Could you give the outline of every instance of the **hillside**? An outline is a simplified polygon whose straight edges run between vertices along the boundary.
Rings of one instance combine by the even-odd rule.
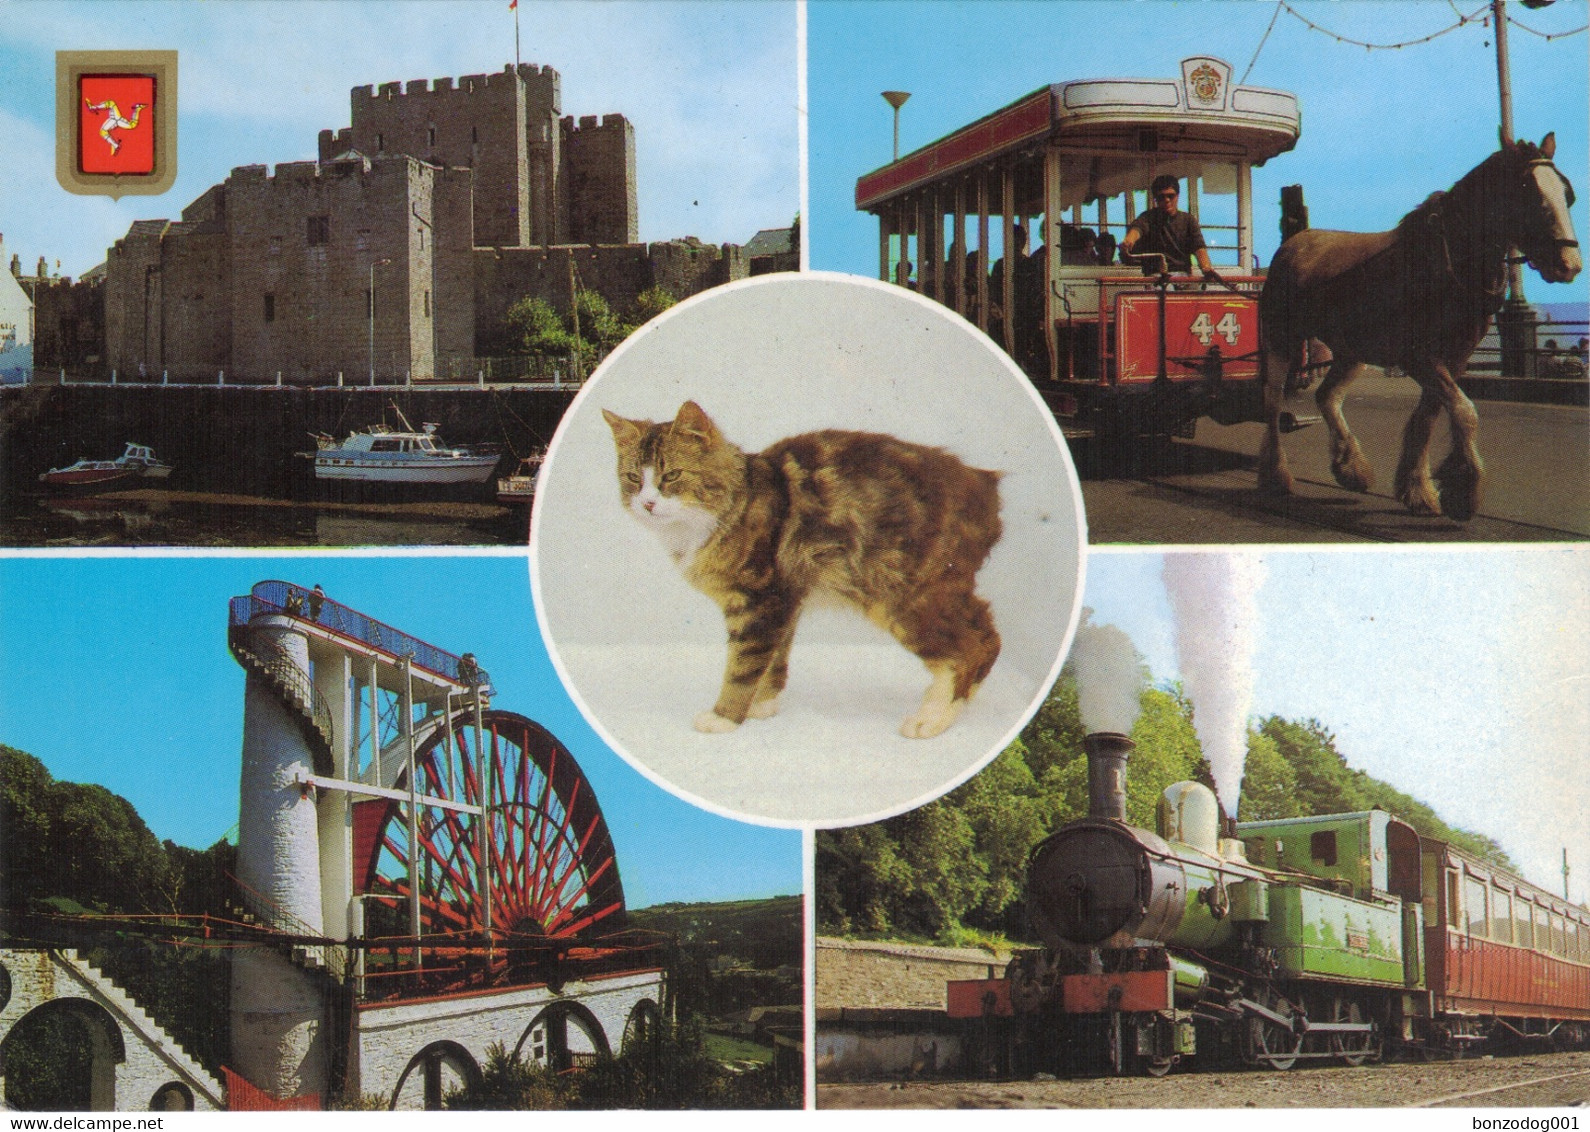
[[[1022,894],[1027,852],[1057,826],[1086,814],[1088,779],[1076,683],[1067,671],[1019,738],[979,774],[936,802],[874,825],[819,832],[816,837],[816,908],[818,933],[975,945],[984,934],[1024,941],[1027,930]],[[1449,841],[1505,869],[1514,867],[1496,842],[1483,835],[1452,828],[1420,800],[1350,767],[1329,730],[1317,720],[1294,721],[1271,716],[1251,730],[1237,817],[1243,821],[1384,809],[1408,821],[1421,836]],[[1156,801],[1166,785],[1189,778],[1213,785],[1194,730],[1192,705],[1175,686],[1144,688],[1132,737],[1136,744],[1127,772],[1127,818],[1134,825],[1154,829]]]

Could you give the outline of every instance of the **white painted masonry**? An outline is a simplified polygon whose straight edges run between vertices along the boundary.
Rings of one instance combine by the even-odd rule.
[[[66,1009],[84,1020],[93,1038],[92,1103],[94,1111],[151,1111],[157,1092],[189,1098],[195,1111],[217,1111],[225,1109],[223,1087],[195,1061],[124,992],[73,950],[0,950],[0,963],[10,984],[9,998],[0,1009],[0,1048],[8,1041],[15,1026],[38,1009]],[[5,1083],[0,1077],[0,1096]]]

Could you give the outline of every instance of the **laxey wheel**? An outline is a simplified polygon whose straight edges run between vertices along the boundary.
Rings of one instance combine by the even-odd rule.
[[[594,792],[572,756],[545,728],[518,714],[493,710],[482,713],[478,735],[473,711],[466,708],[429,727],[418,740],[414,760],[416,794],[477,807],[485,796],[486,816],[421,801],[416,823],[420,931],[423,947],[483,955],[491,981],[555,980],[555,958],[572,943],[623,929],[626,909],[612,841]],[[378,798],[354,803],[354,876],[366,903],[367,936],[410,936],[410,824],[404,803]],[[406,766],[395,786],[408,789]]]

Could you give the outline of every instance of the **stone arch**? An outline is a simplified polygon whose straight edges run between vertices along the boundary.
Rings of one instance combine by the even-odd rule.
[[[69,1084],[79,1087],[70,1101],[61,1108],[85,1108],[89,1111],[114,1111],[116,1107],[116,1067],[127,1059],[125,1042],[117,1021],[104,1007],[88,998],[61,997],[44,1002],[30,1010],[15,1022],[0,1040],[0,1077],[25,1044],[59,1024],[77,1022],[86,1038],[83,1064],[68,1067],[68,1076],[82,1076]],[[4,1101],[14,1106],[17,1101],[8,1085]]]
[[[521,1035],[514,1051],[515,1058],[546,1066],[559,1072],[575,1067],[584,1061],[611,1056],[611,1049],[603,1027],[591,1010],[576,1001],[560,1000],[550,1004],[537,1014]]]
[[[641,998],[632,1008],[626,1021],[619,1052],[624,1053],[636,1047],[654,1042],[660,1034],[661,1012],[659,1005],[651,998]]]
[[[400,1076],[388,1104],[390,1110],[416,1108],[426,1110],[440,1110],[451,1076],[455,1082],[466,1087],[477,1087],[482,1081],[481,1071],[473,1055],[461,1045],[452,1041],[442,1040],[431,1043],[414,1055]],[[410,1076],[417,1076],[417,1082],[411,1085]],[[410,1095],[405,1097],[406,1088]]]
[[[150,1111],[194,1111],[196,1106],[193,1092],[187,1085],[177,1081],[170,1081],[157,1088],[150,1101],[149,1106]]]

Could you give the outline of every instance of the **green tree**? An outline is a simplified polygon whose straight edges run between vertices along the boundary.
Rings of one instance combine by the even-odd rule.
[[[636,324],[642,324],[676,305],[679,300],[668,290],[658,284],[641,291],[636,300]]]
[[[540,297],[525,297],[512,304],[507,313],[507,347],[510,353],[542,358],[568,358],[578,342],[567,329],[563,318],[550,303]]]
[[[1296,775],[1291,765],[1282,755],[1274,738],[1266,733],[1250,733],[1238,814],[1239,820],[1253,821],[1301,816],[1297,795]]]
[[[950,795],[947,803],[960,809],[972,830],[976,853],[985,867],[982,895],[974,910],[977,919],[989,927],[1000,923],[1005,912],[1021,897],[1025,884],[1025,865],[1032,846],[1050,831],[1046,812],[1035,777],[1027,763],[1025,745],[1018,739],[989,765]]]

